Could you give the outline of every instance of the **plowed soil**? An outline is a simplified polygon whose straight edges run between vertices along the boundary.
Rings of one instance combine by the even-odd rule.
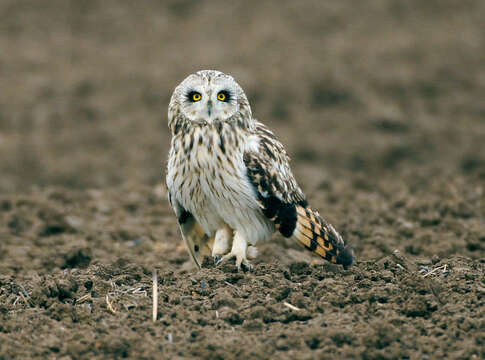
[[[3,0],[0,7],[0,359],[101,359],[120,358],[287,359],[344,358],[387,359],[479,359],[485,357],[485,38],[484,1],[314,1],[244,2]],[[358,256],[356,264],[347,270],[320,260],[279,235],[258,246],[260,254],[251,273],[238,272],[232,262],[216,268],[207,257],[202,270],[196,272],[182,244],[175,217],[168,205],[161,177],[170,140],[165,115],[171,91],[187,74],[203,68],[216,68],[235,76],[247,93],[255,116],[275,131],[291,155],[294,172],[311,205],[339,230]],[[152,272],[158,272],[158,318],[152,322]]]

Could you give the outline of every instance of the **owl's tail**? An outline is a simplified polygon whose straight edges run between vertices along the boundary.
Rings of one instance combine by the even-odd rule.
[[[296,206],[297,218],[296,227],[291,237],[304,247],[323,258],[333,263],[340,264],[345,268],[351,265],[354,260],[354,254],[351,248],[345,246],[344,242],[340,234],[315,211],[309,208],[305,208],[298,205]]]

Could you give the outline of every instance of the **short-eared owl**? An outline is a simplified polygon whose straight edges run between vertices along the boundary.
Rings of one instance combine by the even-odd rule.
[[[168,124],[172,134],[166,178],[170,203],[178,219],[181,231],[189,252],[196,265],[200,268],[202,255],[211,254],[218,262],[235,257],[238,268],[242,266],[251,269],[247,259],[255,256],[257,242],[269,238],[277,229],[284,237],[290,237],[311,251],[330,261],[347,267],[354,261],[353,252],[349,249],[335,229],[310,208],[290,169],[289,158],[282,145],[265,125],[253,118],[250,106],[244,91],[232,77],[218,71],[204,70],[188,76],[174,91],[168,109]]]

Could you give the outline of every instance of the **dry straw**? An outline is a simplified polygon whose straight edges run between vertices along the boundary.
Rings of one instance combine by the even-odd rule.
[[[157,319],[158,305],[158,286],[157,271],[154,267],[153,272],[153,293],[152,291],[153,297],[153,302],[152,317],[154,323]]]

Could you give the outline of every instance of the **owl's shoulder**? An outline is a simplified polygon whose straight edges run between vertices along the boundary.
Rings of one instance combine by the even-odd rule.
[[[248,177],[258,193],[258,197],[265,200],[273,198],[289,203],[298,203],[306,201],[303,193],[297,183],[291,170],[290,163],[290,159],[285,150],[282,144],[268,127],[259,121],[255,121],[255,125],[252,131],[258,140],[257,151],[246,151],[244,155],[244,161],[246,165]]]

